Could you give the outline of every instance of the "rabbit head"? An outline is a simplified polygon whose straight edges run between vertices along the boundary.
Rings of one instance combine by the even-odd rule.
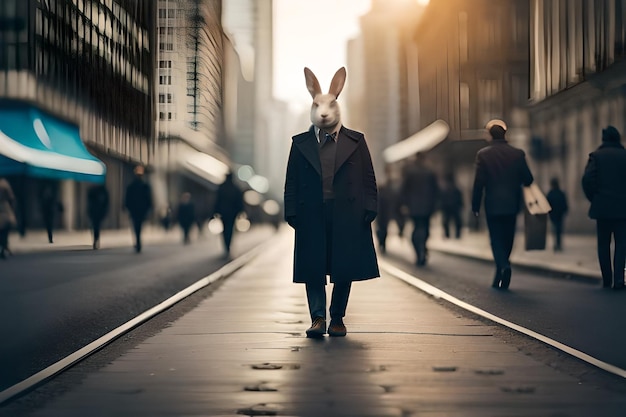
[[[323,130],[330,131],[340,123],[340,108],[337,99],[343,88],[346,78],[346,71],[344,67],[340,68],[333,76],[329,90],[327,94],[322,93],[318,80],[314,74],[310,69],[305,67],[304,70],[307,88],[313,99],[310,115],[311,121],[313,125]]]

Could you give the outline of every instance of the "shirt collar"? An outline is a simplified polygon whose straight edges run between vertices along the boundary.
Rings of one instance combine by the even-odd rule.
[[[331,134],[336,133],[335,138],[335,140],[338,140],[339,136],[338,133],[340,130],[342,126],[341,123],[338,123],[332,131],[328,132],[329,133]],[[315,134],[319,144],[320,143],[321,143],[320,135],[321,129],[316,126],[314,126]]]

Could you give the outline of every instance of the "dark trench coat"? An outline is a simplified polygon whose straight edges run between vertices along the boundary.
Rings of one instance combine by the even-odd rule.
[[[335,194],[332,245],[332,261],[329,269],[331,283],[342,283],[370,279],[380,276],[373,241],[371,223],[364,221],[366,210],[377,212],[377,187],[370,154],[363,134],[346,128],[342,126],[337,144],[335,170],[333,186]],[[321,168],[318,143],[313,126],[309,131],[294,136],[288,160],[284,194],[285,218],[296,216],[293,281],[299,283],[325,282],[326,255]]]

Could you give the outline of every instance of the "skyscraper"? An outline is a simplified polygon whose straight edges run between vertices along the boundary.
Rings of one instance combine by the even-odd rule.
[[[6,106],[28,105],[32,114],[41,114],[53,123],[63,124],[64,135],[79,136],[91,152],[108,166],[107,184],[112,191],[111,204],[121,206],[121,189],[133,170],[129,161],[149,164],[154,156],[154,140],[153,60],[155,3],[136,0],[5,0],[0,3],[0,96]],[[37,227],[32,210],[38,178],[42,175],[52,175],[61,184],[61,197],[65,207],[62,224],[68,228],[87,225],[83,209],[75,202],[84,200],[85,184],[67,179],[72,178],[67,172],[77,168],[75,163],[62,169],[44,174],[13,176],[12,180],[24,211],[20,214],[21,226],[30,225]],[[50,150],[55,152],[55,134],[61,134],[50,125],[34,133],[50,138]],[[112,213],[107,219],[108,224],[119,225],[121,218],[118,213]],[[29,131],[10,139],[23,144]],[[79,141],[76,146],[85,146]]]

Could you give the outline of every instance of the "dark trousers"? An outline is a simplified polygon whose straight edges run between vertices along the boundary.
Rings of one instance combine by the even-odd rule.
[[[145,219],[142,217],[133,217],[131,218],[132,222],[133,230],[135,238],[135,248],[137,252],[140,252],[142,248],[141,235],[143,223]]]
[[[53,243],[53,235],[54,217],[54,213],[47,212],[43,214],[43,218],[48,237],[50,243]]]
[[[230,253],[231,244],[234,231],[234,227],[236,218],[234,217],[222,217],[223,231],[222,235],[226,253]]]
[[[430,227],[430,216],[428,215],[426,216],[412,216],[413,224],[414,228],[412,234],[412,242],[417,258],[417,263],[422,266],[426,261],[426,244],[429,237]]]
[[[186,243],[190,243],[190,233],[191,225],[189,224],[190,225],[184,224],[186,225],[181,225],[181,226],[183,233],[183,243],[188,244]]]
[[[318,317],[326,318],[326,289],[325,282],[317,283],[307,283],[306,288],[307,298],[311,319]],[[345,316],[351,288],[351,282],[333,284],[330,309],[330,315],[331,319],[340,319]],[[326,268],[327,276],[331,274],[332,251],[333,207],[333,200],[328,200],[324,202],[324,214],[326,247]]]
[[[562,243],[563,221],[563,217],[555,217],[551,218],[554,240],[554,250],[559,252],[562,248]]]
[[[93,242],[94,244],[98,243],[100,239],[100,235],[102,219],[95,219],[95,218],[91,220],[93,232]]]
[[[596,223],[597,229],[597,250],[600,267],[603,280],[603,286],[608,287],[613,283],[613,286],[619,286],[624,284],[624,269],[626,261],[626,220],[622,219],[617,219],[613,220],[607,219],[597,219]],[[613,262],[611,262],[611,241],[614,240],[614,245]]]
[[[8,227],[4,227],[0,228],[0,256],[5,256],[5,252],[9,250],[8,243],[8,237],[9,235],[10,227],[6,226]]]
[[[461,233],[462,223],[460,212],[456,210],[452,211],[442,211],[442,223],[444,231],[445,237],[448,238],[450,237],[450,222],[454,223],[455,231],[455,236],[457,239],[460,238]]]
[[[376,220],[376,233],[379,247],[383,253],[386,251],[386,240],[388,233],[388,228],[389,222],[386,218],[381,220],[380,218]]]
[[[506,267],[510,267],[510,263],[509,259],[513,246],[514,241],[517,215],[503,215],[489,216],[486,217],[492,251],[497,270],[500,271]]]
[[[326,288],[325,283],[317,284],[311,284],[307,283],[306,288],[307,298],[311,319],[312,320],[317,317],[321,317],[326,318]],[[331,319],[340,319],[345,316],[351,288],[351,282],[346,283],[337,283],[333,284],[330,308],[329,310]]]

